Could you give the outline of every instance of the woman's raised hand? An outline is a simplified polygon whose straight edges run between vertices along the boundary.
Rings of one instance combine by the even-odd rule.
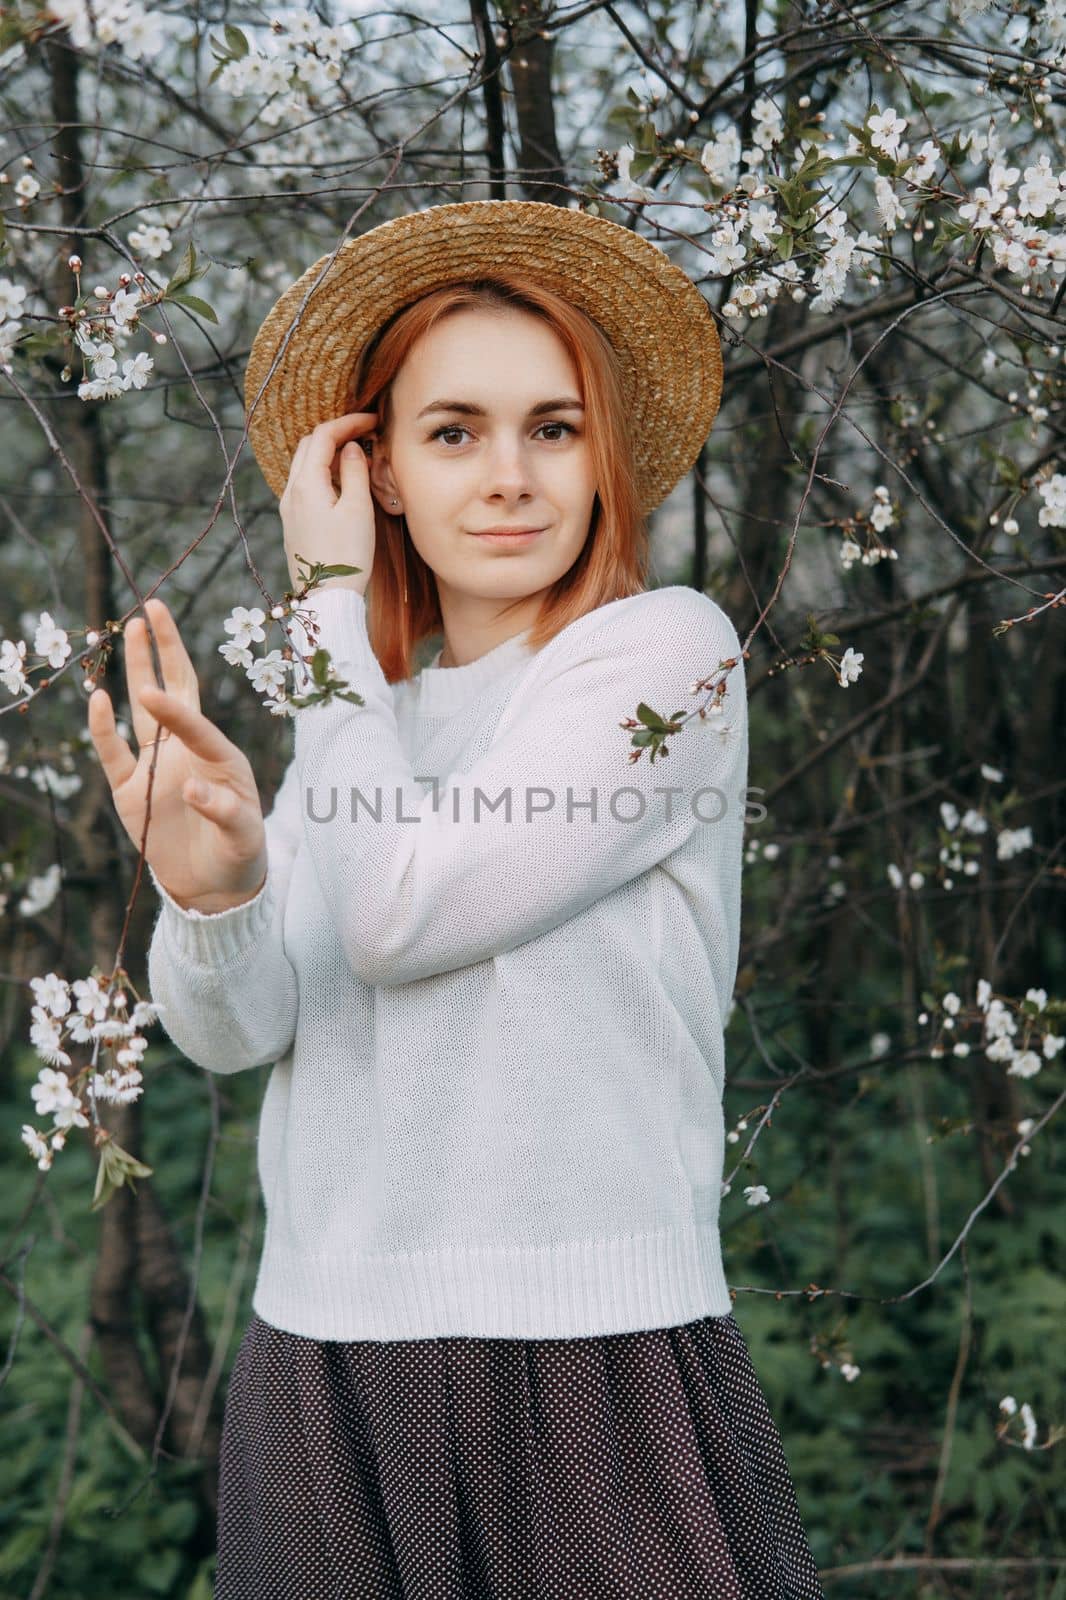
[[[155,686],[147,627],[142,617],[132,617],[125,627],[126,682],[138,752],[135,757],[117,730],[110,697],[104,689],[94,690],[88,701],[88,727],[110,788],[118,816],[139,851],[148,805],[148,777],[154,742],[158,741],[145,855],[164,888],[183,906],[207,913],[222,911],[252,898],[265,881],[267,862],[264,822],[256,783],[248,758],[201,712],[197,678],[173,617],[163,601],[153,598],[145,604],[156,637],[165,690]]]
[[[325,420],[300,439],[293,456],[286,485],[279,501],[291,587],[295,590],[303,584],[295,561],[298,554],[310,563],[354,565],[360,569],[356,574],[324,580],[321,587],[347,587],[365,594],[371,574],[376,542],[373,501],[369,484],[369,463],[359,436],[373,431],[378,421],[376,412],[356,412]],[[334,483],[335,470],[339,479],[339,495]]]

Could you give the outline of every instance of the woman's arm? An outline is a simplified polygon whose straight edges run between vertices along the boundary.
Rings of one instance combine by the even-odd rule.
[[[151,998],[163,1007],[160,1020],[165,1032],[190,1060],[209,1071],[225,1075],[274,1062],[290,1049],[295,1035],[298,993],[296,974],[285,952],[282,933],[285,906],[295,855],[302,838],[297,767],[290,761],[269,815],[264,818],[268,864],[266,878],[258,893],[243,904],[211,916],[181,908],[148,868],[162,903],[149,946],[148,969]]]
[[[667,857],[701,827],[722,842],[736,841],[747,770],[747,713],[742,659],[729,671],[722,712],[693,719],[669,739],[669,757],[630,763],[630,735],[618,726],[643,700],[664,717],[690,712],[708,697],[689,693],[690,685],[741,652],[734,628],[715,602],[693,590],[673,588],[635,597],[546,646],[521,703],[507,708],[490,750],[464,774],[439,774],[438,797],[418,784],[398,737],[391,690],[369,645],[364,597],[355,591],[314,592],[307,598],[336,669],[366,700],[360,708],[341,700],[299,709],[295,721],[295,765],[307,804],[300,815],[310,859],[351,969],[366,982],[392,986],[482,961],[547,932]],[[363,796],[353,816],[352,790]]]

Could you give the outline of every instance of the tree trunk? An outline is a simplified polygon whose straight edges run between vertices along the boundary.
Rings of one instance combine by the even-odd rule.
[[[106,1381],[122,1419],[135,1438],[150,1450],[177,1355],[177,1334],[191,1285],[177,1245],[163,1218],[157,1194],[146,1179],[135,1193],[122,1187],[100,1211],[99,1243],[91,1292],[91,1317]],[[79,883],[89,888],[90,959],[109,973],[119,949],[125,912],[119,834],[107,781],[98,764],[89,762],[74,821],[72,852],[81,864]],[[99,629],[118,609],[113,587],[113,564],[94,512],[109,503],[109,469],[100,409],[93,402],[79,405],[65,428],[66,449],[84,493],[77,512],[83,586],[82,607],[88,626]],[[81,226],[88,212],[78,100],[79,57],[63,31],[40,41],[50,74],[52,113],[57,128],[53,148],[61,187],[63,221],[71,227]],[[184,1456],[197,1394],[211,1365],[199,1307],[195,1307],[182,1356],[182,1369],[167,1426],[167,1449]],[[119,1145],[141,1159],[142,1104],[103,1107],[103,1118]],[[214,1519],[218,1437],[217,1417],[214,1412],[201,1444],[207,1451],[201,1494],[206,1524]],[[52,293],[57,307],[72,299],[68,254],[80,251],[78,237],[59,241]],[[157,1372],[148,1372],[138,1342],[135,1290],[141,1289]],[[117,652],[112,654],[103,684],[116,707],[125,699]],[[51,361],[57,380],[61,362]]]
[[[515,31],[516,46],[508,61],[514,91],[519,147],[522,197],[527,200],[548,202],[567,206],[570,198],[562,186],[567,182],[557,138],[552,77],[554,40],[539,36],[547,27],[547,15],[538,7],[532,6],[532,15],[525,17]]]

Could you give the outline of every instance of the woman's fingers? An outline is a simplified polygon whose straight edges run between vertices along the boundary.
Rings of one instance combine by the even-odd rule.
[[[137,761],[125,740],[118,734],[110,697],[106,690],[97,687],[88,699],[88,722],[89,730],[107,780],[112,792],[125,783],[136,769]]]
[[[236,749],[231,742],[198,708],[194,708],[178,697],[153,685],[142,689],[143,702],[151,718],[176,735],[191,753],[205,761],[221,765],[232,763]]]
[[[190,776],[183,785],[182,796],[183,800],[210,821],[223,828],[230,826],[237,820],[245,804],[235,793],[224,785],[213,784],[202,778]]]
[[[334,503],[332,467],[339,448],[349,439],[370,431],[377,425],[377,412],[356,412],[323,421],[300,441],[290,469],[290,482],[294,482],[298,474],[304,492],[321,493],[324,489],[328,494],[330,507]]]
[[[356,447],[350,450],[346,448],[341,450],[339,470],[339,487],[341,498],[349,502],[354,506],[364,503],[369,481],[369,465],[362,449]]]
[[[125,628],[125,657],[127,690],[136,738],[140,747],[150,742],[157,732],[154,719],[143,702],[143,690],[155,687],[150,638],[144,617],[135,616],[130,619]],[[155,638],[165,690],[182,695],[199,709],[199,695],[195,673],[172,614],[162,600],[152,597],[145,607]]]
[[[176,622],[168,606],[160,598],[154,597],[145,603],[155,637],[164,681],[162,686],[170,692],[184,694],[198,709],[199,705],[198,682],[194,666],[182,639]],[[147,641],[147,626],[142,630]]]
[[[153,719],[148,713],[142,702],[142,690],[155,684],[150,644],[145,623],[141,617],[131,617],[127,623],[124,632],[124,659],[128,700],[134,732],[139,747],[143,747],[154,735],[157,730]]]

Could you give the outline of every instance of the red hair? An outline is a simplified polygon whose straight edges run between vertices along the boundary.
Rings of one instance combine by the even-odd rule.
[[[647,519],[640,511],[627,409],[615,350],[600,326],[571,302],[518,271],[501,272],[443,286],[399,310],[362,350],[344,410],[378,412],[377,437],[386,438],[392,423],[391,386],[415,343],[443,318],[465,309],[520,310],[542,318],[555,332],[567,350],[578,376],[597,488],[586,541],[575,563],[552,587],[528,636],[531,647],[539,648],[573,620],[610,601],[645,591],[648,553]],[[411,677],[415,646],[443,628],[434,573],[414,548],[400,516],[385,512],[374,497],[376,548],[372,574],[366,593],[370,640],[388,683]],[[409,602],[403,601],[405,567]]]

